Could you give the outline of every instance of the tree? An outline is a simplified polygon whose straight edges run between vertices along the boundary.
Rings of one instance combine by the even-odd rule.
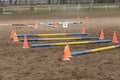
[[[0,0],[0,4],[1,4],[1,0]]]
[[[12,4],[12,0],[10,0],[10,4]]]
[[[48,0],[48,2],[46,3],[50,4],[50,0]]]
[[[57,0],[57,4],[59,5],[60,4],[60,0]]]
[[[15,0],[15,1],[14,5],[15,3],[16,5],[18,0]]]
[[[33,10],[34,8],[34,0],[30,0],[30,5],[31,5],[30,9]]]
[[[28,0],[25,0],[25,4],[29,3],[28,2]]]

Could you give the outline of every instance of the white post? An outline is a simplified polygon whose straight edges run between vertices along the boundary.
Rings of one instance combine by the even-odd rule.
[[[66,9],[65,5],[64,4],[64,8],[63,9],[65,13]]]
[[[81,6],[80,4],[80,9],[83,10],[82,4]]]
[[[79,12],[80,8],[80,4],[79,3],[77,9]]]
[[[3,15],[5,13],[5,9],[3,7]]]
[[[49,8],[49,12],[51,12],[51,7],[49,6],[48,10]]]
[[[90,4],[90,11],[92,11],[93,6],[94,5]]]
[[[118,10],[120,10],[120,5],[118,3]]]
[[[107,4],[105,4],[105,10],[107,10]]]
[[[37,12],[37,8],[35,6],[34,10],[35,8],[35,14]]]

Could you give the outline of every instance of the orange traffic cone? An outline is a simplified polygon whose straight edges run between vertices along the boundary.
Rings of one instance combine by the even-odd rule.
[[[84,26],[82,26],[81,33],[85,33],[85,29]]]
[[[61,60],[70,60],[70,56],[71,58],[70,54],[70,50],[69,45],[66,45],[64,50],[63,59]]]
[[[59,29],[59,25],[57,20],[55,25],[57,29],[58,27]]]
[[[69,57],[72,57],[71,54],[69,45],[67,43],[66,47],[67,46],[69,53]]]
[[[13,40],[14,42],[18,42],[19,41],[17,35],[15,31],[14,33]]]
[[[34,29],[38,29],[38,23],[36,22],[34,26]]]
[[[86,24],[90,23],[89,22],[88,18],[87,16],[85,20]]]
[[[27,37],[25,35],[24,39],[23,48],[29,48],[28,45]]]
[[[12,38],[13,40],[14,34],[14,29],[12,29],[10,38]]]
[[[104,39],[104,31],[102,29],[100,35],[99,39],[102,39],[100,40]]]
[[[117,34],[116,36],[116,31],[114,31],[112,42],[117,43],[118,43]]]

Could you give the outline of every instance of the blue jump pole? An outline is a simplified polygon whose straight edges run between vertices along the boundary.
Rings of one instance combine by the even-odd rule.
[[[30,42],[35,41],[46,41],[59,40],[99,40],[99,38],[97,37],[81,37],[77,38],[32,38],[26,39]],[[25,40],[23,39],[18,39],[23,42]]]
[[[84,54],[96,52],[101,51],[113,49],[118,48],[120,48],[120,45],[113,45],[115,46],[110,46],[104,47],[93,49],[80,51],[75,52],[71,52],[71,56],[75,56]]]
[[[89,34],[87,33],[55,33],[53,34],[17,34],[18,37],[25,37],[23,36],[32,37],[37,37],[50,36],[87,36]]]
[[[113,41],[110,40],[97,40],[93,41],[84,41],[72,42],[68,42],[58,43],[54,43],[40,44],[33,44],[29,47],[33,48],[40,47],[44,47],[57,46],[63,46],[67,44],[72,45],[80,44],[84,44],[97,43],[109,43]]]

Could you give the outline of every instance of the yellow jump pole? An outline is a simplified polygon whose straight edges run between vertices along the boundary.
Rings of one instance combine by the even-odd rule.
[[[49,36],[87,36],[89,34],[87,33],[55,33],[53,34],[17,34],[18,37],[25,37],[23,36],[32,37],[36,37]]]
[[[113,45],[115,46],[110,46],[104,47],[93,49],[81,51],[75,52],[71,52],[71,56],[75,56],[84,54],[96,52],[108,50],[118,48],[120,48],[120,45]]]
[[[67,44],[72,45],[80,44],[84,44],[97,43],[108,43],[112,41],[110,40],[96,40],[92,41],[84,41],[72,42],[68,42],[58,43],[54,43],[40,44],[33,44],[29,47],[35,48],[36,47],[44,47],[57,46],[63,46]]]
[[[97,37],[80,37],[76,38],[72,37],[74,38],[31,38],[27,39],[29,42],[34,41],[46,41],[59,40],[99,40],[99,38]],[[23,42],[24,40],[25,39],[21,39],[19,40]]]

